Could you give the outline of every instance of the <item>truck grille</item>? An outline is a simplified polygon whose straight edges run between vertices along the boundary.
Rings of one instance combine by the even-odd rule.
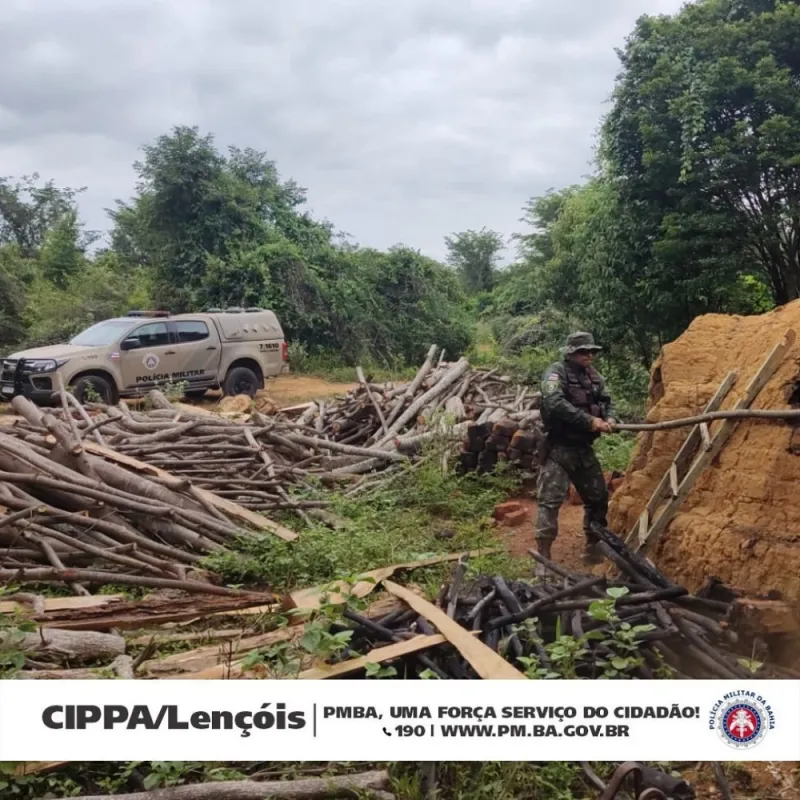
[[[0,382],[7,383],[13,383],[15,378],[15,373],[17,365],[17,360],[7,359],[0,362]]]

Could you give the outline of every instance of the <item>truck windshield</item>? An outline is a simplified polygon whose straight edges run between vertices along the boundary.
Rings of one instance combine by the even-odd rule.
[[[91,347],[98,347],[107,346],[118,340],[125,332],[136,324],[137,320],[133,319],[129,320],[109,320],[98,323],[88,328],[70,340],[69,344],[73,345]]]

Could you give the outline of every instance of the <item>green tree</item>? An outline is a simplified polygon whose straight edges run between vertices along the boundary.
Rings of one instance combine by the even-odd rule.
[[[24,334],[25,329],[24,314],[26,298],[25,286],[19,275],[24,269],[17,245],[0,245],[0,354],[18,342]]]
[[[61,289],[66,288],[69,279],[80,271],[84,263],[85,255],[79,241],[80,231],[76,210],[70,209],[57,219],[50,230],[46,233],[39,252],[39,263],[42,276]]]
[[[492,290],[499,259],[505,244],[501,235],[494,231],[483,228],[479,231],[469,230],[444,237],[448,253],[447,263],[457,271],[466,290],[472,294]]]
[[[800,53],[800,5],[782,0],[699,0],[672,17],[641,17],[620,56],[622,65],[612,109],[604,125],[602,154],[608,174],[630,216],[636,215],[642,243],[649,242],[667,283],[690,272],[696,291],[708,309],[725,304],[729,286],[741,283],[749,274],[767,282],[778,305],[800,297]]]
[[[177,128],[144,148],[144,158],[134,166],[140,178],[135,197],[110,212],[114,223],[113,250],[120,263],[149,277],[153,303],[178,311],[214,306],[265,306],[276,310],[289,340],[302,344],[311,355],[329,351],[349,361],[376,359],[389,364],[422,358],[432,342],[448,348],[452,356],[466,347],[469,340],[466,299],[452,270],[402,246],[385,253],[351,246],[337,236],[331,223],[315,219],[303,209],[306,192],[293,181],[281,179],[274,163],[259,151],[231,147],[226,157],[216,150],[212,135],[201,136],[197,128]]]
[[[74,198],[85,189],[57,188],[51,179],[42,186],[38,185],[40,178],[39,173],[29,176],[24,176],[14,184],[9,177],[0,178],[0,244],[16,244],[22,257],[27,258],[35,256],[44,243],[46,236],[64,216],[74,212]]]

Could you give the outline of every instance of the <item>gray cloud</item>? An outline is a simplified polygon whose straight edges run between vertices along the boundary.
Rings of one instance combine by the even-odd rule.
[[[62,185],[87,186],[80,208],[89,228],[107,229],[106,207],[131,194],[136,179],[131,165],[140,155],[140,146],[179,124],[195,124],[214,135],[220,148],[231,144],[265,150],[283,174],[308,188],[308,208],[365,244],[384,248],[401,241],[441,259],[445,234],[486,225],[507,236],[519,229],[520,210],[529,197],[579,180],[591,170],[593,138],[619,67],[615,53],[641,13],[673,13],[682,0],[400,0],[87,0],[1,0],[0,17],[0,176],[38,172]]]

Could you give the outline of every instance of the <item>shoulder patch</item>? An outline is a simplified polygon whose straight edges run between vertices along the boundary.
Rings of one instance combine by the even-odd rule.
[[[549,395],[560,389],[560,381],[559,376],[555,374],[552,374],[547,376],[543,382],[542,387],[543,394]]]

